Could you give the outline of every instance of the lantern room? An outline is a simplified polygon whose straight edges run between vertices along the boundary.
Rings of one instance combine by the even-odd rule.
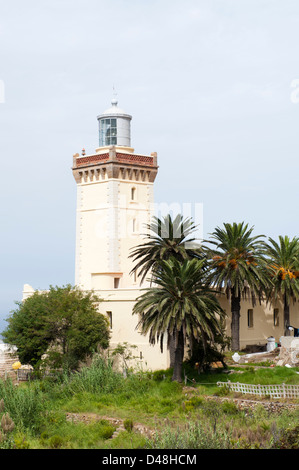
[[[120,146],[131,147],[131,122],[132,116],[125,113],[125,111],[118,107],[118,101],[114,98],[111,102],[111,107],[103,113],[97,117],[99,125],[99,147],[116,146]]]

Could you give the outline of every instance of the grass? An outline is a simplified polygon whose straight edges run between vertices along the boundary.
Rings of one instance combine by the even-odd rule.
[[[115,430],[115,427],[105,420],[101,420],[87,424],[81,423],[67,422],[64,418],[64,420],[51,426],[47,426],[46,430],[41,433],[40,440],[41,447],[48,448],[93,449],[105,447],[105,441],[111,438]]]
[[[241,411],[231,399],[223,403],[207,399],[211,394],[220,395],[220,388],[216,386],[218,381],[235,381],[264,384],[273,383],[299,383],[299,376],[297,370],[280,367],[271,368],[233,367],[228,375],[220,371],[199,374],[186,364],[185,369],[188,379],[187,383],[188,387],[171,381],[171,371],[159,371],[153,374],[144,373],[130,374],[126,379],[112,369],[111,365],[98,358],[91,366],[74,375],[66,376],[55,382],[48,380],[30,382],[15,388],[10,381],[0,382],[0,398],[4,400],[5,408],[15,423],[15,427],[6,440],[0,443],[0,448],[65,449],[77,449],[182,448],[285,448],[299,446],[299,427],[296,428],[299,416],[299,410],[276,413],[269,413],[261,406],[253,410]],[[90,413],[97,415],[98,419],[74,422],[66,418],[67,413],[85,414]],[[136,423],[142,423],[153,431],[152,437],[142,435],[136,431]],[[114,437],[117,426],[107,418],[120,418],[126,427]],[[222,394],[227,392],[221,388]],[[232,397],[231,393],[226,397]]]

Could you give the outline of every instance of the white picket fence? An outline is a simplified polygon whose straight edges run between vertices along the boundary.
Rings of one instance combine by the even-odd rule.
[[[244,394],[251,394],[261,396],[269,396],[272,398],[299,398],[299,385],[278,384],[276,385],[264,385],[256,384],[258,385],[235,382],[226,381],[228,382],[217,382],[217,386],[222,387],[227,387],[230,391],[238,392]]]

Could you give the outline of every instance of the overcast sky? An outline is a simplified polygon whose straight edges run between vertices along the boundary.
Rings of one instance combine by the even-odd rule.
[[[52,285],[74,284],[76,187],[71,170],[73,154],[85,147],[87,153],[93,153],[98,144],[97,115],[110,106],[114,85],[120,107],[132,116],[132,145],[137,153],[149,154],[155,150],[158,154],[159,171],[155,186],[156,204],[203,205],[202,234],[206,236],[224,222],[244,221],[255,228],[254,233],[276,238],[280,235],[299,236],[298,193],[299,91],[299,0],[158,0],[16,0],[12,2],[0,0],[0,93],[1,217],[0,332],[7,326],[3,320],[21,299],[25,282],[37,289],[45,289]]]

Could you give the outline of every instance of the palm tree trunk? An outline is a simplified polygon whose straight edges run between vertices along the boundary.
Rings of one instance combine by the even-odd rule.
[[[239,351],[240,349],[240,343],[239,339],[240,335],[240,295],[239,293],[236,297],[235,292],[235,290],[232,289],[231,296],[231,316],[232,314],[231,323],[231,333],[232,343],[231,347],[232,351]]]
[[[168,349],[169,347],[170,363],[170,368],[172,368],[174,367],[175,359],[175,335],[170,335],[169,338],[169,344]]]
[[[184,353],[184,338],[182,330],[178,332],[178,337],[176,341],[174,353],[174,357],[173,372],[172,381],[182,382],[182,368]]]
[[[284,335],[286,336],[290,336],[290,330],[287,328],[290,324],[290,313],[289,304],[287,300],[286,293],[284,296]]]

